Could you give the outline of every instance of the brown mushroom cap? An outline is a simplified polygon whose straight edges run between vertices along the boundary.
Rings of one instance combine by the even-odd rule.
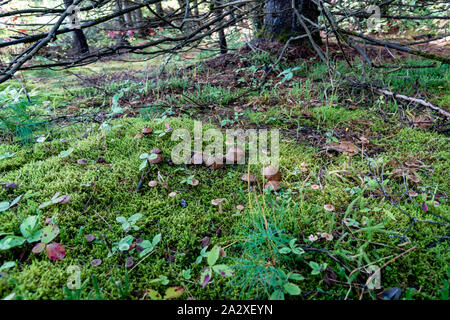
[[[245,209],[245,206],[241,204],[240,204],[236,206],[236,209],[239,211],[241,211]]]
[[[149,161],[150,164],[157,164],[162,162],[163,160],[163,156],[160,154],[156,154],[155,153],[156,157],[150,160]]]
[[[327,204],[323,206],[325,207],[323,208],[327,211],[331,211],[330,212],[335,210],[335,207],[333,205]]]
[[[271,165],[267,166],[268,167],[263,168],[263,174],[266,178],[267,180],[272,181],[279,181],[281,178],[281,174],[279,170],[275,166]]]
[[[191,183],[192,186],[196,186],[200,183],[199,182],[198,180],[193,178],[191,181],[192,181],[192,185]]]
[[[240,162],[245,156],[245,150],[239,146],[233,146],[229,148],[225,156],[226,161],[227,163],[231,163]]]
[[[220,198],[216,199],[213,199],[211,202],[212,205],[216,206],[222,203],[223,202],[227,201],[227,199],[225,198]]]
[[[158,184],[158,182],[153,180],[154,181],[150,181],[148,184],[149,187],[156,187]]]
[[[224,165],[223,160],[223,156],[219,155],[215,156],[217,157],[208,156],[210,157],[204,157],[204,164],[208,167],[215,170],[222,168]]]
[[[246,173],[242,175],[241,178],[242,181],[253,183],[256,182],[256,177],[252,174],[250,174]]]
[[[147,126],[148,127],[144,127],[142,130],[142,134],[148,134],[152,133],[153,129],[152,128]]]
[[[191,163],[194,164],[198,165],[203,163],[204,161],[204,157],[203,153],[199,152],[196,152],[191,158]]]
[[[273,181],[268,181],[265,186],[264,189],[270,189],[271,186],[273,189],[273,191],[277,191],[281,188],[278,181],[272,180]]]

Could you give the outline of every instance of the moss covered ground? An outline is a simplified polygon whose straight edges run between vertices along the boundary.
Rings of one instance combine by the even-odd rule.
[[[42,226],[49,217],[61,229],[57,241],[66,247],[66,256],[59,261],[52,261],[44,254],[34,254],[30,243],[0,251],[0,264],[14,260],[15,266],[1,270],[0,296],[18,299],[150,299],[172,287],[183,287],[181,298],[208,299],[269,298],[281,290],[287,299],[375,299],[389,288],[401,288],[401,299],[448,299],[449,256],[448,237],[449,218],[449,161],[448,138],[436,124],[424,127],[414,120],[420,115],[431,118],[428,110],[402,105],[350,88],[340,91],[329,88],[325,70],[318,64],[304,63],[292,80],[283,82],[276,76],[260,90],[245,93],[252,80],[248,75],[265,63],[266,57],[244,57],[252,63],[236,73],[234,83],[227,78],[227,70],[214,70],[202,64],[179,71],[174,68],[164,79],[139,78],[149,70],[135,71],[136,79],[89,83],[76,81],[66,90],[54,82],[43,83],[45,75],[35,72],[29,86],[36,94],[26,108],[36,112],[48,112],[54,120],[33,128],[27,139],[21,139],[20,132],[4,128],[0,155],[13,154],[0,160],[0,182],[17,184],[17,188],[0,188],[0,201],[11,201],[22,194],[19,204],[0,213],[0,237],[20,234],[19,226],[27,216],[39,214]],[[261,183],[250,188],[239,178],[249,170],[262,182],[261,165],[227,165],[219,171],[193,165],[174,165],[166,161],[177,142],[171,140],[170,133],[163,134],[167,124],[173,129],[193,129],[194,120],[202,120],[205,128],[281,128],[280,165],[282,189],[277,194],[262,190]],[[392,90],[408,90],[411,81],[439,105],[448,103],[449,69],[439,65],[436,70],[410,71],[409,80],[389,74],[385,79]],[[205,255],[215,246],[221,246],[227,255],[218,259],[234,271],[231,277],[213,276],[212,281],[202,287],[202,272],[208,263]],[[135,245],[159,235],[161,240],[149,255],[141,257],[136,249],[110,253],[112,247],[129,234]],[[140,155],[160,147],[165,161],[140,172]],[[324,150],[325,144],[352,141],[358,150],[356,156]],[[128,218],[138,213],[143,215],[136,223],[138,230],[124,231],[116,217]],[[59,203],[40,209],[41,204],[51,199],[57,193],[72,197],[67,204]],[[366,281],[376,268],[381,268],[380,286],[368,289]],[[80,289],[68,289],[68,281],[74,275],[72,265],[79,269]],[[120,92],[117,105],[124,109],[119,115],[109,116],[115,95]],[[280,248],[289,247],[294,238],[302,253],[280,252]],[[136,136],[146,125],[154,128],[152,133],[136,140]],[[216,198],[227,198],[221,209],[210,203]],[[302,290],[300,294],[285,284],[289,281]],[[203,83],[213,78],[224,81],[213,85]],[[196,187],[188,183],[192,176],[200,182]],[[156,187],[146,186],[150,180],[160,181]],[[324,233],[333,239],[317,237],[317,233]],[[408,175],[411,170],[417,179],[412,182]],[[324,205],[333,205],[333,211],[326,211]],[[200,261],[205,241],[209,244]],[[87,159],[87,164],[77,163],[78,159]],[[243,205],[246,209],[238,211],[236,205]],[[89,242],[85,235],[95,235]],[[141,179],[142,187],[135,191]]]

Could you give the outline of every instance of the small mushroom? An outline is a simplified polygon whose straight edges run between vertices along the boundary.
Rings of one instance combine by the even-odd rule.
[[[148,184],[149,187],[156,187],[158,184],[158,182],[153,180],[154,181],[150,181]]]
[[[335,207],[333,205],[327,204],[325,206],[324,204],[324,209],[327,211],[331,212],[335,210]]]
[[[416,197],[419,195],[417,193],[411,190],[410,189],[408,193],[410,197]]]
[[[172,198],[176,196],[177,194],[177,192],[171,192],[171,194],[170,192],[168,196]]]
[[[266,178],[267,180],[272,181],[280,181],[281,177],[281,174],[279,170],[275,166],[271,165],[267,166],[268,167],[263,168],[263,174]]]
[[[245,209],[245,206],[241,204],[240,204],[236,206],[236,209],[239,211],[241,211]]]
[[[280,190],[281,187],[279,186],[279,182],[274,180],[271,181],[268,181],[265,186],[264,189],[265,189],[269,190],[267,189],[273,188],[273,191],[277,191]]]
[[[251,174],[246,173],[241,176],[241,180],[247,182],[252,183],[256,182],[256,177],[252,174]]]
[[[147,126],[142,129],[142,134],[144,134],[144,135],[152,133],[153,129],[150,127]]]
[[[80,159],[77,160],[77,164],[82,165],[86,165],[88,164],[88,160],[84,158]]]
[[[196,152],[191,158],[191,163],[197,165],[203,164],[204,158],[204,157],[203,153],[199,152]]]
[[[217,206],[218,206],[219,210],[219,213],[222,213],[222,202],[224,202],[228,200],[225,198],[217,198],[219,199],[215,199],[211,201],[212,205]]]
[[[163,160],[163,156],[160,154],[154,154],[154,153],[151,155],[157,155],[155,156],[150,156],[149,160],[148,160],[150,164],[158,164],[162,162]]]
[[[245,150],[239,146],[232,146],[232,147],[228,149],[227,153],[225,155],[226,163],[229,164],[238,163],[242,161],[243,158],[244,160],[245,154]]]
[[[222,155],[218,155],[214,157],[211,156],[204,158],[204,164],[208,167],[214,170],[216,170],[222,168],[224,165],[223,161],[223,157]]]
[[[311,189],[315,190],[319,190],[320,188],[320,186],[316,184],[312,184],[314,185],[311,185]]]
[[[196,179],[195,178],[191,179],[191,185],[193,186],[197,186],[199,183],[200,182]]]
[[[140,134],[136,134],[134,137],[134,139],[139,139],[143,138],[143,134],[139,133]]]

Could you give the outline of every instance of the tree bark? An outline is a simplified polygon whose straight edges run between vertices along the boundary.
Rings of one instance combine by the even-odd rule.
[[[225,33],[223,28],[221,28],[218,33],[219,39],[219,43],[220,53],[222,54],[226,54],[228,50],[227,45],[227,43]],[[220,9],[216,11],[216,16],[219,17],[224,12]],[[216,0],[215,2],[217,6],[223,5],[222,4],[222,0]],[[220,21],[219,24],[221,23]]]
[[[265,38],[266,40],[286,42],[290,37],[295,36],[304,35],[308,32],[303,27],[299,19],[298,14],[304,16],[303,21],[306,25],[316,43],[321,43],[320,37],[320,33],[317,29],[309,20],[316,24],[318,23],[318,18],[320,14],[318,9],[318,5],[311,0],[266,0],[266,13],[264,27],[259,36],[261,38]],[[306,42],[304,41],[309,39],[304,37],[305,40],[298,41],[297,44]]]
[[[74,29],[73,33],[73,47],[77,54],[82,55],[89,52],[89,47],[87,41],[87,40],[82,29],[81,28],[79,29]],[[73,1],[74,0],[64,0],[64,4],[66,8],[68,8],[72,5]]]

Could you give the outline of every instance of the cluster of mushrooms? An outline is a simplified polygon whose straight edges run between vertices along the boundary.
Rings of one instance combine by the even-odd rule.
[[[239,146],[231,146],[225,155],[221,155],[211,156],[201,152],[194,153],[190,160],[190,163],[196,165],[200,165],[202,164],[211,169],[215,170],[219,169],[223,167],[225,163],[230,164],[239,163],[245,156],[245,150]]]
[[[281,188],[279,184],[279,182],[281,178],[281,174],[277,167],[273,166],[274,165],[270,165],[265,167],[262,169],[262,175],[266,178],[267,182],[264,187],[264,189],[268,189],[272,188],[273,191],[277,191]],[[254,174],[246,173],[241,176],[241,180],[246,182],[250,184],[255,183],[257,180]]]

